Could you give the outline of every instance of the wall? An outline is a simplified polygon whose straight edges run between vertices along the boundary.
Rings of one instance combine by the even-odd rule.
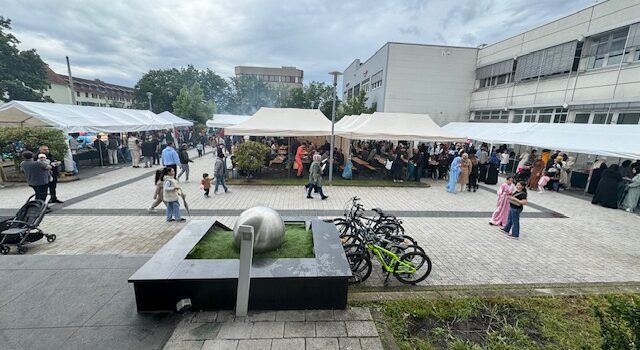
[[[349,89],[353,89],[354,86],[369,78],[378,72],[383,70],[382,77],[383,75],[382,86],[369,91],[366,95],[368,99],[366,105],[370,106],[375,102],[377,106],[377,111],[383,111],[385,106],[384,95],[384,90],[386,83],[386,70],[388,47],[389,44],[385,44],[372,56],[362,64],[358,59],[351,63],[349,67],[344,71],[343,82],[343,96],[342,100],[346,100],[347,93]]]
[[[44,92],[44,95],[47,95],[51,97],[55,103],[71,104],[71,96],[69,88],[65,85],[58,84],[51,82],[50,83],[51,88]]]
[[[450,122],[468,120],[469,112],[469,102],[475,79],[475,62],[477,58],[477,48],[468,48],[390,43],[384,108],[384,112],[427,113],[438,125],[444,125]]]

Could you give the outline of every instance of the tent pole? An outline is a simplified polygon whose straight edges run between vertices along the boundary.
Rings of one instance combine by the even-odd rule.
[[[293,163],[291,161],[291,137],[288,137],[288,148],[287,146],[288,154],[287,160],[288,166],[287,165],[288,171],[288,178],[292,177],[291,176],[291,168],[293,165]]]
[[[99,152],[101,164],[101,167],[104,167],[103,157],[101,145],[102,145],[101,137],[100,136],[100,132],[99,134],[98,132],[97,137],[99,141],[98,145],[99,147]]]

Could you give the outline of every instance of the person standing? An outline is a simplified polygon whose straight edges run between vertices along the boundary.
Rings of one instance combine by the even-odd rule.
[[[145,162],[144,168],[152,167],[154,163],[155,145],[153,144],[151,136],[147,136],[149,137],[143,142],[141,147],[142,151],[142,155],[144,158],[144,164]]]
[[[496,209],[493,213],[492,218],[488,224],[502,227],[507,223],[509,211],[509,199],[511,195],[515,190],[515,186],[513,184],[513,177],[508,177],[505,183],[502,184],[497,191],[498,197]]]
[[[139,168],[140,156],[140,142],[138,138],[133,133],[129,133],[127,144],[130,151],[132,162],[132,167],[135,168]]]
[[[468,189],[469,191],[473,190],[473,192],[476,192],[478,188],[479,164],[475,154],[470,154],[469,158],[471,162],[471,170],[469,176],[469,182]]]
[[[217,156],[216,160],[214,164],[214,175],[216,180],[214,190],[214,194],[217,194],[218,189],[221,184],[226,194],[228,191],[225,181],[226,173],[226,167],[224,154],[222,149],[218,149]]]
[[[498,180],[498,170],[500,162],[500,161],[497,155],[494,151],[492,151],[489,159],[487,172],[487,176],[485,182],[486,184],[491,185],[497,184]]]
[[[166,211],[166,222],[176,221],[181,222],[187,221],[181,217],[179,199],[182,194],[181,189],[175,177],[175,170],[172,168],[165,168],[163,172],[163,198],[167,208]]]
[[[392,164],[391,171],[393,182],[403,182],[402,177],[402,171],[406,163],[408,163],[407,155],[402,146],[398,145],[396,149],[396,155],[395,159]]]
[[[633,212],[637,206],[640,198],[640,166],[634,166],[636,165],[630,167],[631,174],[633,175],[630,182],[627,186],[628,191],[624,199],[623,204],[623,208],[628,212]]]
[[[158,135],[153,135],[152,137],[153,151],[154,149],[153,156],[153,164],[151,165],[160,165],[160,157],[159,157],[161,150],[161,144],[159,140]]]
[[[467,153],[463,152],[462,151],[461,156],[462,159],[459,166],[460,170],[460,173],[458,177],[457,183],[460,184],[460,192],[464,191],[464,187],[469,184],[469,175],[471,171],[472,164]]]
[[[35,161],[33,153],[29,151],[24,151],[22,154],[23,161],[21,162],[20,167],[25,174],[26,179],[29,186],[32,187],[35,193],[35,198],[41,200],[46,200],[47,194],[47,190],[49,186],[49,175],[53,167],[42,162]]]
[[[297,166],[297,177],[301,177],[303,172],[303,167],[302,158],[304,154],[306,148],[304,144],[300,144],[302,145],[298,146],[296,151],[295,158],[295,163]]]
[[[113,134],[109,134],[107,144],[107,149],[109,164],[114,165],[118,164],[118,152],[119,146],[120,146],[118,141]]]
[[[154,198],[153,196],[154,201],[148,210],[148,212],[153,212],[158,205],[163,202],[163,169],[158,169],[155,174],[155,178],[154,182],[156,187],[155,186]]]
[[[187,148],[188,147],[186,143],[183,143],[180,150],[179,156],[181,167],[181,172],[178,174],[177,179],[179,180],[182,175],[186,173],[186,178],[185,182],[189,180],[189,162],[193,162],[189,157],[188,153]]]
[[[524,205],[528,204],[527,197],[527,192],[526,188],[525,183],[521,181],[516,185],[515,192],[509,198],[509,205],[510,207],[507,222],[502,230],[506,233],[508,238],[518,238],[520,231],[520,215],[523,210]]]
[[[163,166],[174,169],[174,177],[177,172],[177,166],[180,162],[179,155],[173,147],[173,142],[168,141],[166,146],[162,152],[162,160]]]
[[[451,163],[449,173],[449,181],[447,187],[447,191],[451,193],[456,193],[456,191],[457,183],[460,172],[460,164],[462,159],[460,156],[456,156]]]
[[[534,190],[538,188],[538,183],[540,178],[544,175],[545,171],[544,166],[545,168],[545,164],[543,160],[539,159],[540,160],[536,160],[533,164],[533,168],[531,170],[530,176],[528,180],[528,187],[530,190]]]
[[[320,195],[322,200],[324,200],[329,197],[324,195],[321,182],[322,178],[321,169],[321,157],[318,153],[313,156],[313,161],[310,167],[309,174],[309,183],[307,189],[307,198],[312,199],[311,192],[312,190],[316,190]]]
[[[478,156],[479,168],[479,176],[478,181],[483,182],[487,181],[486,180],[488,168],[488,163],[489,155],[486,149],[485,145],[481,146],[480,155]]]
[[[504,149],[502,153],[500,155],[500,173],[502,174],[506,174],[507,172],[507,168],[509,161],[509,155],[506,149]]]
[[[619,187],[622,183],[622,177],[619,171],[619,165],[614,164],[610,167],[603,171],[596,189],[594,196],[592,200],[592,204],[599,204],[607,208],[618,209],[618,191]]]
[[[64,203],[57,198],[57,185],[59,174],[59,163],[53,156],[50,152],[49,147],[45,145],[39,146],[39,153],[45,154],[47,159],[50,161],[51,171],[51,181],[48,183],[50,199],[50,203],[56,203],[60,204]]]

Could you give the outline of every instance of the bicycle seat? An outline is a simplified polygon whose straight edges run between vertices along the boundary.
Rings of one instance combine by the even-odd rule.
[[[383,210],[380,208],[374,208],[371,210],[381,215],[383,214]]]

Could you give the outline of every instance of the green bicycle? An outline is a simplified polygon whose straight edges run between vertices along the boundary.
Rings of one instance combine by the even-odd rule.
[[[432,265],[431,261],[422,248],[416,245],[398,245],[374,235],[368,234],[366,243],[362,244],[348,244],[343,246],[345,251],[346,256],[351,268],[352,274],[351,283],[357,283],[365,281],[370,275],[372,270],[372,266],[371,255],[375,256],[382,266],[383,272],[387,273],[384,284],[388,286],[388,280],[390,273],[402,283],[414,285],[422,281],[427,278],[431,271]]]

